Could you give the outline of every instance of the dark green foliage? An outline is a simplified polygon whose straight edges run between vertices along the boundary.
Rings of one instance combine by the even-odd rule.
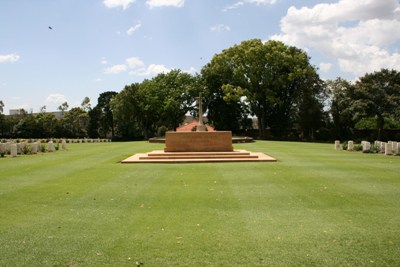
[[[184,119],[185,115],[193,109],[193,105],[199,92],[197,84],[197,78],[190,75],[179,70],[174,70],[166,74],[160,74],[150,80],[146,80],[139,84],[138,83],[127,86],[117,95],[112,100],[110,105],[113,111],[115,121],[119,136],[130,138],[134,138],[142,136],[146,139],[155,135],[159,127],[164,126],[171,130],[175,130]]]
[[[304,135],[308,137],[313,135],[313,131],[318,127],[322,118],[322,105],[318,97],[322,89],[320,81],[315,69],[309,62],[307,54],[298,48],[286,46],[282,42],[274,41],[269,41],[265,43],[258,39],[252,39],[224,50],[219,54],[215,55],[210,63],[206,65],[202,71],[206,84],[210,91],[209,102],[210,118],[212,122],[218,122],[218,116],[222,117],[226,122],[233,121],[241,123],[240,118],[245,118],[249,113],[257,117],[261,137],[265,137],[265,129],[269,126],[276,137],[287,137],[295,121],[299,118],[300,125]],[[314,116],[314,120],[308,119],[310,111]],[[216,115],[217,110],[223,113]],[[231,99],[235,100],[233,104]]]
[[[353,107],[356,112],[354,115],[356,120],[366,117],[376,117],[376,128],[378,131],[377,140],[381,139],[381,134],[385,124],[385,117],[391,118],[396,120],[400,120],[400,72],[393,70],[383,69],[373,73],[367,74],[358,80],[355,86]]]

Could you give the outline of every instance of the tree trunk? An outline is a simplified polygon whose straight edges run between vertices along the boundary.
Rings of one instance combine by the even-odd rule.
[[[378,140],[381,140],[383,128],[384,126],[384,120],[383,116],[379,115],[377,117],[377,128],[378,132],[377,137]]]

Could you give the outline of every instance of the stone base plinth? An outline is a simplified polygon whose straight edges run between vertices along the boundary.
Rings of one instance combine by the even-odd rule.
[[[216,152],[233,151],[232,142],[232,133],[229,131],[217,131],[215,132],[167,132],[164,151],[167,152]]]

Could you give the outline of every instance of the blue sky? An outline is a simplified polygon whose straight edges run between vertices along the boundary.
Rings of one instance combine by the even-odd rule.
[[[8,114],[8,109],[23,108],[37,113],[43,105],[47,111],[55,111],[60,104],[67,101],[70,108],[78,106],[86,96],[90,97],[92,106],[96,105],[99,94],[106,91],[121,91],[125,85],[151,78],[161,72],[178,69],[194,74],[210,61],[213,56],[224,49],[248,39],[257,38],[264,40],[275,39],[305,50],[311,58],[311,63],[319,68],[319,74],[324,79],[333,79],[339,76],[353,81],[366,73],[386,68],[400,69],[400,4],[398,0],[334,0],[330,1],[314,0],[100,0],[1,0],[0,5],[0,98],[5,104],[4,113]]]

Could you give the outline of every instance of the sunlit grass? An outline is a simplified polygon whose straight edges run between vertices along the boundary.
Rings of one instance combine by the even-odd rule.
[[[121,164],[117,162],[135,153],[161,149],[163,145],[144,142],[81,144],[70,144],[67,151],[0,159],[0,266],[262,266],[396,266],[400,259],[400,157],[333,150],[333,144],[320,144],[259,141],[255,143],[235,145],[236,148],[262,152],[279,159],[276,163],[135,164]]]

